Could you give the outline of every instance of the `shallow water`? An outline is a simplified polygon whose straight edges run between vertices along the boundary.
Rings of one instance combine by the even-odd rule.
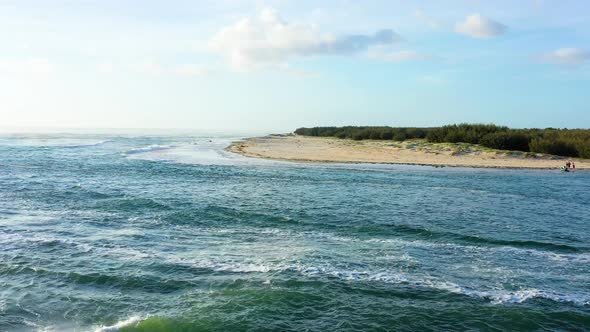
[[[222,150],[235,136],[172,136],[3,134],[0,138],[0,331],[57,331],[344,330],[434,330],[477,329],[490,330],[589,329],[590,317],[590,172],[579,171],[567,174],[556,171],[463,169],[378,165],[301,164],[244,158]]]

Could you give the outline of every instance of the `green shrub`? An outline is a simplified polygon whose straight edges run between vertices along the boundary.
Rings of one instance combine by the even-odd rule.
[[[478,144],[494,149],[523,151],[528,152],[529,150],[529,139],[526,135],[511,131],[502,131],[488,134],[482,137]]]
[[[389,140],[393,139],[393,135],[392,131],[389,131],[385,130],[387,131],[382,131],[380,135],[380,139],[383,140]]]
[[[295,134],[306,136],[333,137],[344,138],[351,138],[357,140],[369,139],[380,140],[388,140],[395,139],[400,140],[418,138],[425,138],[431,129],[432,128],[412,128],[390,127],[359,127],[348,126],[344,127],[325,127],[299,128],[295,130]]]
[[[448,142],[457,143],[461,142],[464,143],[479,144],[479,141],[486,135],[497,132],[508,131],[508,127],[502,127],[491,124],[460,124],[458,125],[449,125],[438,128],[434,128],[428,133],[427,138],[430,142]]]
[[[393,135],[393,140],[396,141],[405,141],[406,139],[406,134],[402,132],[398,132]]]
[[[543,138],[537,138],[532,140],[529,144],[530,150],[534,152],[563,156],[574,157],[578,157],[578,151],[575,146],[570,143],[564,141],[558,140],[554,140]]]
[[[351,138],[354,140],[362,140],[367,138],[365,133],[358,131],[360,132],[355,132],[353,133]]]
[[[553,128],[539,129],[510,129],[506,127],[489,124],[454,124],[441,127],[431,128],[377,127],[366,126],[362,127],[349,126],[343,127],[325,127],[299,128],[294,131],[297,135],[345,138],[357,140],[371,139],[378,140],[391,140],[402,141],[407,139],[426,138],[429,142],[440,143],[463,143],[480,144],[487,147],[503,150],[512,150],[527,151],[573,157],[578,156],[585,158],[590,158],[590,129],[557,129]]]
[[[578,152],[579,157],[584,158],[590,159],[590,141],[583,141],[576,146],[576,148]]]
[[[346,132],[339,132],[335,134],[335,137],[342,139],[347,138],[347,136]]]

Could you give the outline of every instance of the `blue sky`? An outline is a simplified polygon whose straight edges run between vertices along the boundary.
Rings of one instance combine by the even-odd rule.
[[[348,125],[432,126],[461,122],[490,122],[517,127],[590,127],[590,4],[586,1],[525,0],[521,1],[354,1],[336,0],[314,1],[256,1],[236,0],[198,1],[110,0],[80,1],[0,0],[0,74],[1,126],[108,128],[192,128],[196,129],[290,131],[300,126]]]

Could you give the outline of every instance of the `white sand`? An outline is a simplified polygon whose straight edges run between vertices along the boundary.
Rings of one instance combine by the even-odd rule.
[[[444,166],[484,167],[503,168],[543,168],[556,169],[565,164],[567,158],[555,156],[531,153],[503,151],[484,148],[476,145],[464,144],[428,143],[423,140],[412,140],[403,142],[385,141],[356,141],[343,139],[294,136],[270,136],[258,138],[252,138],[232,144],[227,150],[251,157],[296,161],[317,162],[387,163]],[[583,159],[573,158],[577,169],[590,169],[590,159]]]

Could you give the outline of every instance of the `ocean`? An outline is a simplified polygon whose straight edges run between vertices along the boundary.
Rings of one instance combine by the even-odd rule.
[[[586,171],[476,169],[394,165],[295,163],[246,158],[223,150],[238,135],[160,134],[4,134],[0,135],[0,331],[317,331],[590,330],[590,172]]]

